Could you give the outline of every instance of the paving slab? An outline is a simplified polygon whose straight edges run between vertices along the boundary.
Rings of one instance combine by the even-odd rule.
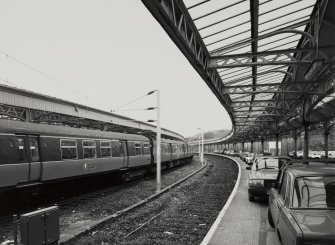
[[[240,165],[241,173],[240,181],[236,192],[228,208],[224,214],[211,238],[209,240],[208,245],[242,245],[281,245],[277,237],[275,230],[269,226],[267,219],[268,204],[266,200],[261,201],[257,200],[251,203],[248,199],[248,187],[247,180],[249,172],[246,168],[247,165],[238,158],[233,158]]]

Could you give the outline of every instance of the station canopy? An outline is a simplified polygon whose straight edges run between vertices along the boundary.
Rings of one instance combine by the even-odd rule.
[[[286,133],[294,129],[298,129],[305,125],[319,124],[330,120],[334,117],[335,99],[333,80],[334,37],[329,34],[335,31],[334,26],[335,21],[332,15],[335,10],[333,1],[313,0],[219,0],[142,0],[145,5],[188,59],[229,113],[233,124],[234,135],[229,140],[246,140],[257,137],[269,137],[279,133]]]

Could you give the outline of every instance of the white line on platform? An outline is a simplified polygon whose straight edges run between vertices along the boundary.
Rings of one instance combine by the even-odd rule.
[[[215,232],[218,226],[226,212],[236,193],[239,185],[240,184],[241,170],[240,164],[235,160],[232,158],[225,156],[224,156],[217,154],[207,154],[210,155],[219,156],[231,159],[232,160],[237,164],[239,170],[238,177],[233,190],[223,208],[219,214],[217,218],[213,224],[203,240],[200,245],[207,245],[211,239]]]

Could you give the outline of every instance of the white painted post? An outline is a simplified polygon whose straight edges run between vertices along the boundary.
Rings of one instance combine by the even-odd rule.
[[[200,136],[200,132],[199,135],[199,145],[198,149],[199,155],[199,159],[201,159],[201,145]]]
[[[156,173],[156,177],[157,181],[156,192],[160,192],[161,188],[161,135],[160,116],[160,92],[161,91],[157,90],[157,137],[156,135],[157,141],[157,156]]]
[[[201,162],[203,166],[204,163],[204,151],[203,136],[203,129],[202,132],[202,142],[201,157]]]

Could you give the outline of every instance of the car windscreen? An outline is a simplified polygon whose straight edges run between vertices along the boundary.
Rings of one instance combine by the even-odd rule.
[[[299,177],[295,179],[294,186],[292,205],[293,208],[318,208],[322,209],[327,208],[335,209],[335,176],[318,176],[316,177]]]
[[[282,165],[288,161],[287,159],[275,158],[262,158],[260,159],[256,159],[255,163],[252,168],[254,169],[252,170],[269,169],[278,169],[282,167]]]

